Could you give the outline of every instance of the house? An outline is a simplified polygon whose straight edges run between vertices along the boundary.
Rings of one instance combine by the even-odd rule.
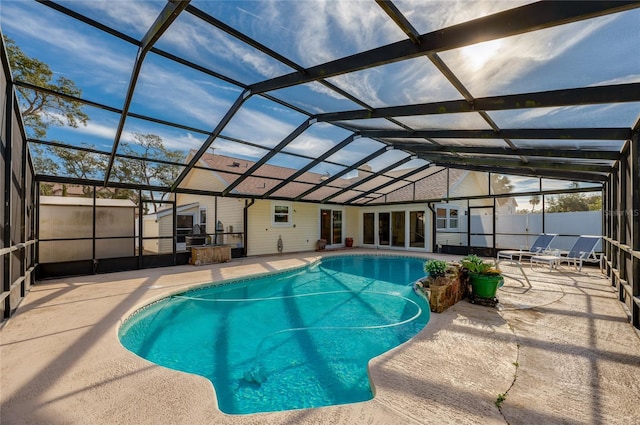
[[[466,202],[438,202],[429,204],[415,201],[421,199],[437,200],[479,193],[479,187],[488,187],[486,174],[471,171],[431,167],[412,176],[410,181],[394,183],[387,194],[379,198],[370,197],[368,204],[344,206],[339,204],[284,201],[277,198],[294,197],[305,192],[314,184],[327,179],[325,174],[306,172],[290,183],[274,191],[268,199],[257,199],[297,171],[291,168],[265,164],[231,191],[232,197],[176,193],[173,199],[177,206],[178,233],[185,231],[191,223],[198,224],[210,234],[222,231],[224,235],[218,242],[244,249],[244,255],[260,255],[278,252],[294,252],[315,250],[320,239],[326,240],[328,248],[344,246],[345,237],[353,238],[356,245],[383,248],[396,248],[430,251],[432,246],[432,216],[436,216],[436,244],[466,245],[467,222],[461,219],[466,213]],[[255,165],[254,161],[209,153],[205,153],[180,186],[192,189],[222,192],[244,172]],[[365,165],[359,168],[356,176],[349,178],[339,178],[311,193],[305,199],[319,201],[371,175],[371,168]],[[162,211],[145,217],[145,221],[158,220],[158,229],[170,229],[171,211]],[[358,189],[365,192],[375,189],[381,184],[374,179],[362,184]],[[406,174],[408,169],[386,172],[387,176],[396,177]],[[178,250],[186,248],[179,241]],[[348,192],[344,196],[354,196]]]

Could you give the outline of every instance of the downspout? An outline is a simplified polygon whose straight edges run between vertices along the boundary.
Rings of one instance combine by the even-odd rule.
[[[243,220],[244,242],[244,255],[242,256],[246,257],[248,252],[248,234],[247,236],[248,230],[248,208],[252,206],[255,202],[255,199],[252,198],[250,201],[245,200],[245,204],[243,212]]]
[[[97,188],[94,184],[93,188],[92,205],[92,274],[96,275],[98,267],[98,261],[96,257],[96,237],[97,233],[96,229],[97,223],[97,199],[96,192]]]
[[[427,203],[427,206],[429,210],[430,210],[432,214],[432,218],[431,222],[432,224],[431,229],[432,237],[431,242],[431,246],[432,252],[436,252],[438,251],[434,248],[436,244],[436,238],[437,234],[436,229],[436,213],[431,203]]]
[[[214,230],[215,232],[213,242],[216,246],[217,245],[219,240],[220,240],[218,236],[218,197],[214,195]],[[221,237],[223,242],[224,240],[224,234]],[[224,228],[223,231],[224,232]]]

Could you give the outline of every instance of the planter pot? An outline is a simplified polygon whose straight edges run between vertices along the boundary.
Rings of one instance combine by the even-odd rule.
[[[352,247],[353,245],[353,238],[349,237],[348,236],[345,240],[345,246],[348,247]]]
[[[437,277],[429,276],[420,280],[420,289],[428,301],[432,312],[440,313],[461,300],[465,296],[466,288],[463,277],[457,270],[455,273],[449,273],[444,276]]]
[[[482,275],[473,273],[469,273],[469,277],[472,288],[472,295],[481,298],[495,298],[498,287],[502,286],[504,279],[502,275]]]

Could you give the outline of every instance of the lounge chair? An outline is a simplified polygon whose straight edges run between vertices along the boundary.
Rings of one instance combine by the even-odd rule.
[[[523,257],[531,257],[548,251],[550,244],[558,234],[542,233],[536,239],[528,250],[521,249],[519,250],[508,250],[498,251],[496,259],[498,261],[504,259],[521,262]]]
[[[535,255],[530,258],[531,268],[536,263],[545,263],[549,265],[551,271],[563,262],[572,263],[581,272],[583,262],[598,262],[602,268],[601,257],[595,254],[595,248],[602,236],[581,235],[576,241],[570,251],[563,256],[558,249],[553,254],[539,255]]]
[[[519,250],[506,250],[498,251],[496,257],[495,266],[498,267],[501,261],[505,261],[506,260],[517,266],[520,270],[527,283],[531,286],[528,278],[522,267],[521,262],[523,257],[529,258],[535,255],[546,252],[548,250],[551,243],[558,234],[541,233],[536,239],[528,250],[521,249]]]

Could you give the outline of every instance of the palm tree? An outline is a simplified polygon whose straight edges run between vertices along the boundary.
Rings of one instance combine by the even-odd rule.
[[[529,200],[529,202],[531,205],[532,206],[531,211],[533,214],[536,205],[540,204],[540,195],[533,195]]]

